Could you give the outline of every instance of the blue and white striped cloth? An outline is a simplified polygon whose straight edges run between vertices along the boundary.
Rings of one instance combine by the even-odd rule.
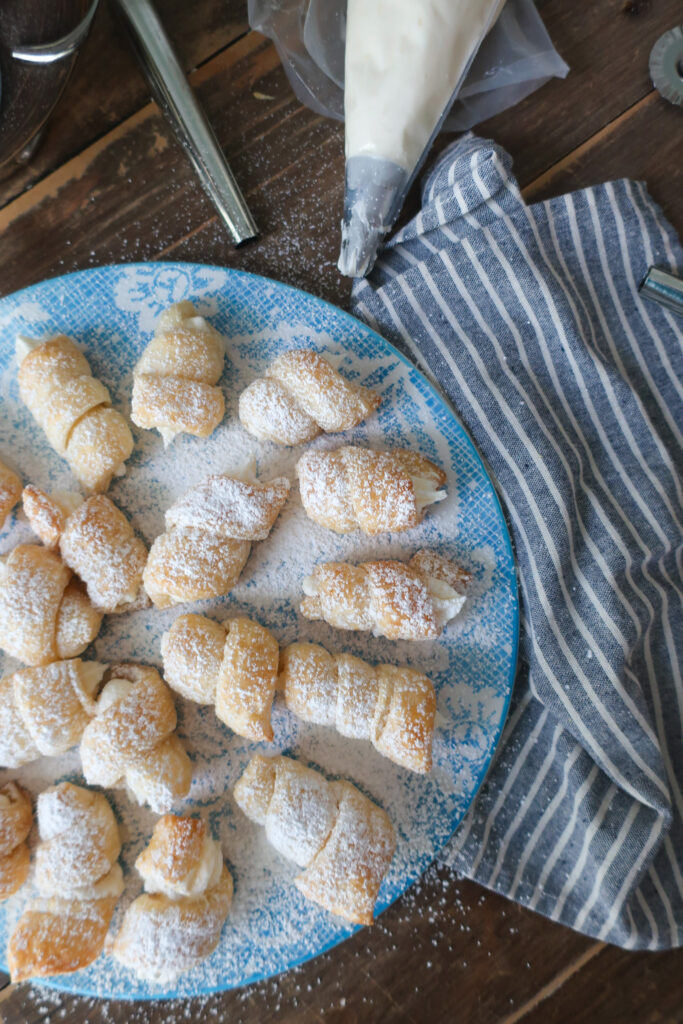
[[[683,943],[683,496],[681,487],[683,408],[683,334],[676,316],[639,298],[637,287],[651,264],[683,272],[683,249],[642,183],[619,180],[527,207],[520,194],[508,155],[492,143],[468,135],[446,150],[424,184],[422,212],[387,245],[371,277],[354,285],[352,310],[426,368],[455,406],[497,481],[517,552],[522,598],[521,658],[513,703],[497,757],[475,804],[443,855],[458,871],[552,918],[604,940],[631,948],[663,948]]]

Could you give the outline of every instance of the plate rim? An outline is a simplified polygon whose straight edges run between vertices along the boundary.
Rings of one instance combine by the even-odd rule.
[[[494,731],[494,740],[489,758],[479,773],[469,800],[442,846],[437,849],[428,864],[412,876],[402,891],[383,905],[376,915],[376,919],[402,897],[434,863],[462,823],[477,797],[495,758],[509,713],[518,668],[520,629],[520,593],[519,570],[507,517],[499,496],[497,487],[477,446],[452,403],[441,392],[426,373],[376,330],[346,310],[305,290],[265,275],[215,264],[187,261],[145,260],[116,263],[107,263],[51,276],[0,297],[0,308],[8,301],[41,289],[48,284],[110,271],[140,268],[189,268],[196,270],[217,271],[223,274],[265,283],[272,287],[303,295],[359,326],[387,349],[411,372],[417,373],[434,398],[455,421],[488,481],[503,529],[506,552],[511,565],[513,606],[512,645],[506,695],[499,720]],[[165,993],[107,996],[87,988],[77,990],[67,987],[70,974],[32,980],[32,984],[78,997],[106,999],[124,1002],[153,1002],[175,999],[188,999],[242,989],[250,985],[266,982],[321,956],[349,939],[365,926],[357,925],[341,938],[337,938],[291,962],[283,970],[267,975],[256,974],[235,985],[225,985],[221,988],[199,987],[192,994],[179,994],[174,990]],[[0,968],[7,972],[6,955],[4,950],[0,955]]]

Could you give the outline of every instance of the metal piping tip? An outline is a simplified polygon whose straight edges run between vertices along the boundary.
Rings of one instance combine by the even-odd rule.
[[[240,245],[256,237],[259,233],[256,224],[217,140],[190,86],[150,0],[116,0],[126,20],[140,64],[149,84],[154,98],[171,123],[178,138],[189,156],[201,183],[228,229],[236,245]]]

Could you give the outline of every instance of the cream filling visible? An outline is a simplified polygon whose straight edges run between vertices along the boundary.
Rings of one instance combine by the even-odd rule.
[[[168,427],[160,426],[159,425],[158,430],[163,440],[164,446],[167,447],[181,431],[174,430]]]
[[[309,575],[303,579],[302,587],[304,595],[308,597],[316,597],[318,594],[318,590],[316,581],[314,575]]]
[[[444,490],[435,489],[431,480],[410,474],[413,486],[417,511],[420,512],[428,505],[442,501],[447,497],[447,492]]]
[[[439,629],[443,629],[446,624],[458,615],[465,603],[466,599],[465,595],[459,593],[447,583],[429,575],[425,581],[433,603],[436,622]]]
[[[80,691],[88,698],[92,699],[101,681],[106,670],[106,666],[97,662],[84,662],[81,662],[81,670],[78,675]]]
[[[98,715],[102,714],[109,708],[128,695],[132,689],[134,684],[129,680],[118,678],[112,678],[104,687],[96,703]]]
[[[41,346],[45,342],[35,339],[20,334],[16,336],[15,347],[15,355],[18,366],[22,366],[21,365],[28,354],[35,349]]]
[[[193,870],[178,882],[170,883],[159,870],[153,867],[149,870],[140,872],[143,878],[145,891],[149,893],[162,893],[174,900],[186,897],[193,897],[217,885],[220,879],[223,867],[222,851],[218,842],[206,835],[203,841],[203,846],[199,861]]]

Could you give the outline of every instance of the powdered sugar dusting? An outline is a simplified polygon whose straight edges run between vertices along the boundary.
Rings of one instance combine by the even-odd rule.
[[[398,356],[358,323],[304,295],[255,278],[210,268],[159,264],[97,270],[40,286],[41,292],[0,301],[0,452],[9,453],[22,478],[48,491],[75,489],[68,467],[49,447],[19,399],[10,349],[17,329],[29,335],[65,330],[80,340],[94,373],[110,391],[114,408],[129,416],[133,366],[150,337],[158,315],[170,302],[189,298],[227,339],[226,369],[220,382],[226,401],[226,417],[210,438],[178,437],[166,451],[157,432],[134,430],[136,445],[125,476],[114,481],[109,493],[148,547],[164,530],[164,512],[185,493],[212,474],[231,473],[253,460],[260,481],[284,476],[295,485],[267,540],[255,545],[232,595],[186,608],[220,621],[243,613],[270,628],[281,646],[303,639],[377,663],[404,664],[417,668],[434,682],[444,725],[435,731],[432,772],[426,777],[396,766],[364,740],[341,736],[328,727],[299,721],[277,695],[273,711],[274,743],[256,745],[234,735],[216,719],[214,708],[175,696],[179,733],[195,769],[190,794],[177,810],[204,816],[235,878],[234,900],[217,951],[174,984],[142,982],[107,955],[86,971],[52,983],[67,989],[107,996],[188,995],[269,976],[349,935],[352,927],[306,900],[292,883],[298,869],[269,845],[261,827],[247,819],[233,802],[231,790],[253,754],[283,752],[322,769],[326,777],[346,777],[388,812],[397,834],[397,849],[379,894],[378,911],[399,894],[433,859],[466,809],[490,759],[505,709],[514,657],[516,608],[510,552],[494,494],[466,438],[438,397]],[[343,435],[318,436],[309,444],[313,451],[331,451],[343,444],[416,449],[446,471],[448,498],[431,507],[420,526],[400,533],[338,535],[309,520],[300,504],[294,468],[304,448],[286,448],[250,437],[237,421],[238,396],[284,350],[315,347],[350,381],[378,391],[383,403],[362,425]],[[338,631],[323,622],[308,622],[297,613],[304,578],[322,561],[406,560],[421,547],[437,549],[474,573],[464,610],[438,640],[417,643]],[[160,641],[181,609],[148,609],[106,618],[89,657],[108,664],[128,660],[161,667]],[[120,821],[126,891],[118,903],[112,932],[141,885],[132,864],[151,836],[156,816],[118,790],[107,793]],[[77,749],[57,758],[41,759],[16,773],[34,796],[57,779],[82,780]],[[27,886],[0,909],[0,953],[29,892]],[[0,538],[0,552],[31,538],[26,526],[14,515]],[[49,310],[59,310],[59,322],[50,321]]]

